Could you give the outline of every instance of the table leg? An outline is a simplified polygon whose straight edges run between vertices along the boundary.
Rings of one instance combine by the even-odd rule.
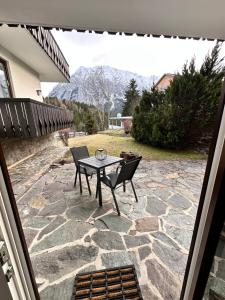
[[[97,172],[97,184],[98,188],[97,186],[98,191],[99,205],[101,208],[102,204],[102,195],[101,184],[100,173],[100,169],[98,169]]]
[[[80,190],[80,194],[82,194],[82,184],[81,179],[80,166],[78,167],[79,169],[78,170],[79,176],[79,180]]]

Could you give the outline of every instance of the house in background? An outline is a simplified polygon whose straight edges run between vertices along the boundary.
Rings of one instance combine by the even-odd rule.
[[[24,158],[41,150],[54,143],[54,132],[60,129],[71,127],[73,117],[72,113],[64,109],[45,104],[41,92],[41,86],[40,82],[68,82],[70,78],[69,71],[69,66],[58,45],[50,32],[41,27],[32,28],[23,26],[19,27],[3,25],[0,28],[0,138],[4,151],[8,165],[10,165]]]
[[[173,80],[175,75],[173,74],[167,73],[163,75],[157,82],[154,86],[154,88],[158,90],[159,91],[165,91],[170,85]]]
[[[121,116],[121,115],[119,112],[116,117],[110,117],[109,120],[109,129],[123,129],[127,126],[132,127],[132,121],[133,117],[131,116]]]

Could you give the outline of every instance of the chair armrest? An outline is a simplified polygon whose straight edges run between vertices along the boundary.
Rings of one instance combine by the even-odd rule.
[[[116,170],[116,173],[118,173],[122,166],[120,165],[119,165]]]

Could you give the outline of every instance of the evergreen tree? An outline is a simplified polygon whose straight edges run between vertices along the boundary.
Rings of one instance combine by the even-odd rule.
[[[131,80],[126,91],[125,92],[125,102],[123,108],[122,115],[125,116],[132,116],[135,110],[135,108],[139,103],[140,97],[139,92],[137,88],[137,84],[135,80],[133,79],[131,79]]]
[[[92,134],[94,132],[95,128],[95,122],[93,116],[92,117],[91,113],[88,113],[86,117],[85,123],[85,127],[86,131],[88,134]]]
[[[192,59],[190,63],[184,65],[182,73],[176,75],[170,85],[163,94],[153,89],[149,92],[144,92],[139,106],[134,113],[132,135],[138,141],[168,148],[180,148],[189,147],[199,142],[202,137],[207,138],[211,136],[219,100],[219,96],[221,92],[222,81],[225,75],[225,71],[223,63],[223,59],[219,55],[221,44],[217,43],[211,52],[206,56],[200,69],[201,70],[197,70],[195,64],[195,59]]]
[[[88,118],[88,114],[90,114],[94,120],[95,129],[95,131],[102,130],[103,130],[108,127],[108,123],[107,114],[93,105],[86,105],[88,104],[69,100],[60,100],[56,98],[50,97],[44,99],[45,103],[71,110],[74,114],[74,126],[75,130],[80,131],[84,131],[85,129],[85,123]]]

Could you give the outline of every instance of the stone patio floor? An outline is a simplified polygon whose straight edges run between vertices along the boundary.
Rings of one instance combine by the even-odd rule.
[[[136,204],[130,185],[125,194],[122,189],[115,190],[118,200],[122,215],[118,216],[114,208],[111,194],[108,188],[103,185],[103,208],[98,208],[98,202],[94,199],[96,180],[95,176],[91,180],[91,188],[94,196],[89,196],[86,186],[85,178],[83,178],[83,195],[79,195],[79,189],[73,187],[74,175],[74,163],[69,163],[45,170],[45,174],[36,178],[27,186],[26,182],[32,180],[18,180],[18,168],[10,171],[17,198],[18,207],[37,282],[42,299],[67,300],[71,297],[74,278],[76,273],[130,264],[135,264],[144,299],[149,300],[161,299],[168,300],[177,300],[179,296],[186,263],[206,162],[202,161],[142,161],[135,175],[134,182],[139,200]],[[29,164],[25,164],[24,169],[28,168]],[[23,186],[29,187],[27,192]]]

